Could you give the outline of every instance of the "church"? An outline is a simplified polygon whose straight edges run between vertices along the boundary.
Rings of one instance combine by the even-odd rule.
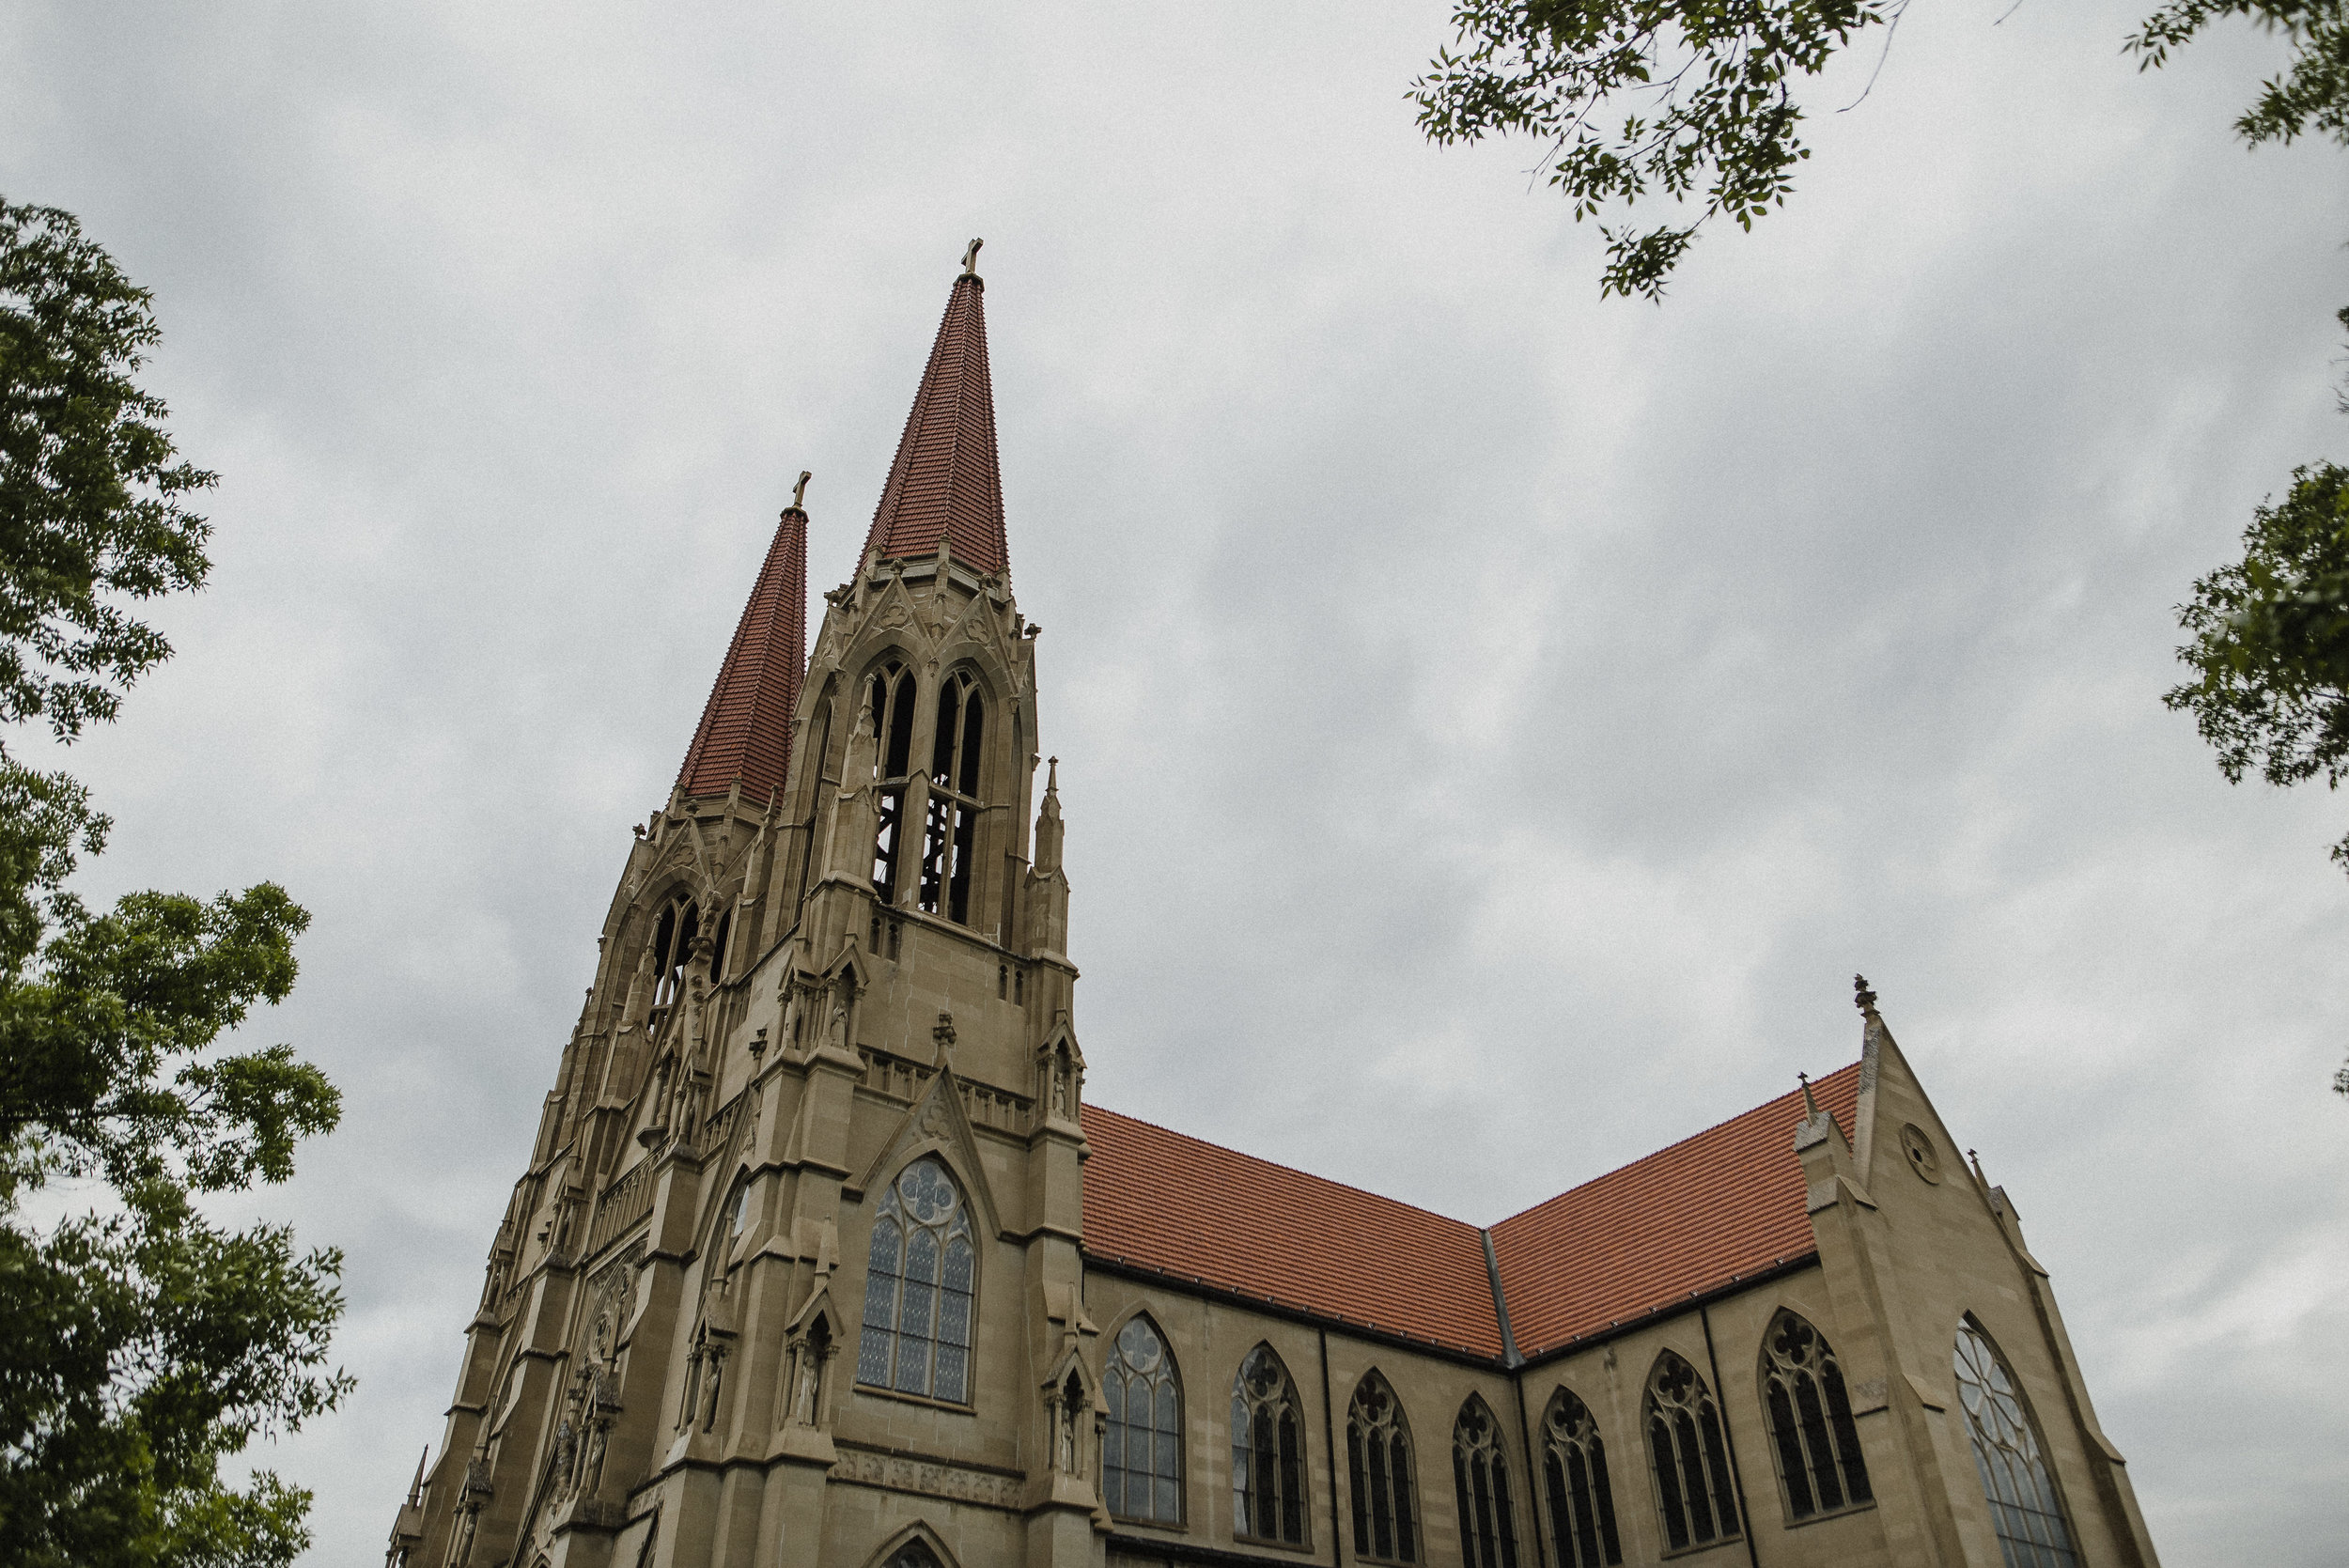
[[[975,241],[950,297],[863,549],[807,642],[805,478],[782,516],[669,797],[633,832],[588,991],[486,1265],[441,1443],[397,1506],[388,1568],[1117,1568],[1362,1563],[1506,1568],[2155,1565],[2122,1454],[2100,1427],[2045,1268],[2027,1247],[2015,1203],[1963,1156],[1860,980],[1856,1062],[1486,1228],[1304,1173],[1087,1101],[1055,762],[1045,756],[1039,634],[1013,596]]]

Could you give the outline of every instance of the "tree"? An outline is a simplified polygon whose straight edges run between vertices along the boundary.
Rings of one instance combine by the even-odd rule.
[[[108,823],[71,777],[30,768],[0,748],[0,1565],[285,1564],[306,1547],[309,1495],[261,1470],[241,1491],[223,1483],[218,1466],[262,1433],[295,1429],[345,1396],[350,1380],[325,1369],[341,1260],[332,1250],[298,1254],[287,1227],[220,1228],[198,1208],[201,1197],[289,1179],[297,1140],[333,1128],[340,1110],[333,1085],[284,1046],[236,1051],[223,1043],[258,1003],[282,1001],[297,975],[292,945],[309,917],[272,882],[208,900],[148,892],[94,913],[67,886],[80,857],[102,851]],[[117,715],[123,691],[171,649],[128,603],[202,585],[210,525],[183,505],[214,477],[176,458],[161,402],[131,379],[158,335],[148,293],[132,285],[68,213],[0,201],[0,724],[42,720],[61,743]]]
[[[1548,181],[1566,194],[1578,221],[1658,198],[1680,209],[1679,220],[1641,231],[1601,225],[1608,247],[1601,292],[1657,298],[1703,223],[1724,215],[1744,229],[1789,198],[1797,166],[1811,155],[1798,135],[1805,115],[1797,88],[1875,28],[1888,47],[1909,0],[1456,0],[1453,17],[1457,51],[1446,46],[1411,87],[1423,132],[1439,146],[1519,134],[1547,144]],[[2169,0],[2123,46],[2149,70],[2217,20],[2239,16],[2286,35],[2295,48],[2291,70],[2267,84],[2235,127],[2248,142],[2288,141],[2314,129],[2349,145],[2349,0]]]

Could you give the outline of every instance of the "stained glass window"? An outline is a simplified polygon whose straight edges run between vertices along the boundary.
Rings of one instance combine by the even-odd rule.
[[[941,1160],[928,1156],[905,1169],[878,1205],[870,1249],[857,1382],[959,1404],[968,1402],[975,1264],[972,1226],[959,1189]]]
[[[1117,1516],[1172,1525],[1182,1523],[1180,1389],[1173,1359],[1154,1325],[1138,1315],[1119,1330],[1102,1379],[1108,1415],[1104,1439],[1104,1480],[1108,1507]]]
[[[1302,1424],[1297,1395],[1283,1365],[1268,1345],[1259,1344],[1243,1361],[1234,1383],[1231,1416],[1233,1508],[1235,1534],[1295,1545],[1306,1544]]]
[[[1973,1452],[2007,1568],[2077,1568],[2079,1561],[2037,1434],[2008,1369],[1978,1325],[1969,1317],[1961,1323],[1953,1354],[1957,1389],[1971,1438]]]
[[[1417,1562],[1416,1503],[1409,1436],[1400,1405],[1386,1380],[1375,1372],[1364,1376],[1350,1401],[1347,1419],[1347,1448],[1356,1557],[1406,1563]]]
[[[1668,1350],[1660,1355],[1651,1374],[1643,1403],[1657,1502],[1670,1549],[1676,1550],[1738,1535],[1740,1527],[1719,1407],[1701,1375],[1686,1359]]]
[[[1611,1568],[1623,1560],[1604,1446],[1593,1415],[1579,1396],[1562,1388],[1552,1400],[1544,1419],[1544,1468],[1552,1523],[1562,1568]]]
[[[1464,1562],[1470,1568],[1517,1568],[1513,1503],[1498,1423],[1481,1398],[1472,1394],[1457,1417],[1454,1432],[1454,1461]]]
[[[1826,1341],[1805,1319],[1782,1308],[1773,1318],[1765,1336],[1761,1370],[1763,1397],[1790,1521],[1871,1503],[1873,1496],[1840,1363]]]

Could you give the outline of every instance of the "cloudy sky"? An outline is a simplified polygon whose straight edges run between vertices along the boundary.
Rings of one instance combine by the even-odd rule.
[[[1529,179],[1530,149],[1431,150],[1402,95],[1446,29],[1443,0],[1206,7],[115,6],[84,1],[0,11],[0,192],[72,210],[158,297],[168,340],[151,368],[187,452],[221,473],[214,585],[161,613],[179,652],[73,760],[120,824],[90,890],[286,883],[315,913],[298,993],[257,1032],[294,1041],[344,1088],[346,1122],[260,1209],[348,1253],[350,1406],[265,1456],[319,1493],[317,1564],[372,1562],[420,1447],[437,1439],[484,1253],[575,1011],[630,828],[665,794],[792,474],[810,468],[814,585],[847,575],[966,238],[982,233],[1016,587],[1042,639],[1044,748],[1062,756],[1082,1033],[1099,1102],[1485,1224],[1856,1056],[1851,974],[1864,969],[1952,1128],[2015,1197],[2169,1564],[2337,1563],[2349,1541],[2349,1109],[2326,1085],[2349,1043],[2349,882],[2325,860],[2349,800],[2226,786],[2186,720],[2165,712],[2177,602],[2295,464],[2349,449],[2333,400],[2349,210],[2338,148],[2243,149],[2228,128],[2281,50],[2237,29],[2143,78],[2118,54],[2129,0],[1919,0],[1864,104],[1865,59],[1817,88],[1814,156],[1791,210],[1701,242],[1664,308],[1598,299],[1599,239]]]

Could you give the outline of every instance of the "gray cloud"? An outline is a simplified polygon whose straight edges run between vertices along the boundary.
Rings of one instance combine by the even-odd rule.
[[[1103,1103],[1485,1223],[1854,1056],[1848,975],[1864,967],[1949,1121],[2015,1196],[2170,1563],[2332,1561],[2349,1529],[2343,1497],[2344,1110],[2323,1087],[2349,1031],[2336,974],[2349,890],[2324,860],[2341,803],[2224,786],[2186,722],[2162,711],[2176,602],[2295,463],[2341,450],[2327,387],[2345,220],[2336,149],[2242,150],[2226,129],[2277,51],[2230,34],[2144,79],[2115,53],[2130,7],[1919,7],[1864,105],[1865,60],[1821,89],[1817,154],[1789,211],[1703,242],[1662,311],[1595,299],[1597,241],[1527,180],[1528,148],[1427,149],[1399,95],[1441,32],[1440,5],[1070,14],[816,9],[22,8],[0,22],[0,186],[74,210],[160,297],[169,337],[155,368],[190,452],[224,472],[216,585],[163,614],[181,652],[75,760],[121,821],[92,891],[283,879],[318,912],[296,999],[258,1028],[302,1044],[346,1089],[347,1126],[256,1206],[350,1252],[351,1408],[266,1457],[319,1491],[319,1563],[372,1561],[417,1447],[436,1437],[481,1259],[574,1011],[630,828],[666,790],[791,474],[812,467],[816,584],[838,581],[861,538],[963,239],[984,232],[1016,582],[1043,638],[1045,748],[1063,756],[1084,1039]]]

